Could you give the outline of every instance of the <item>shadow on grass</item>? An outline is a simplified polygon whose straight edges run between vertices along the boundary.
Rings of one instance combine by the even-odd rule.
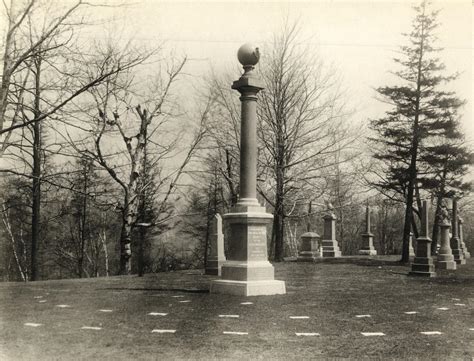
[[[401,267],[405,267],[409,265],[408,263],[402,263],[397,259],[389,260],[385,259],[369,258],[365,258],[354,256],[345,256],[347,257],[329,258],[321,258],[314,261],[314,263],[340,264],[351,264],[361,266],[369,267],[388,266]],[[296,262],[296,260],[292,260],[289,262]]]
[[[193,289],[185,288],[140,288],[118,287],[108,287],[106,288],[100,288],[96,289],[99,290],[132,291],[141,291],[162,292],[176,292],[189,293],[196,294],[205,293],[209,293],[209,289],[199,289],[191,288]]]

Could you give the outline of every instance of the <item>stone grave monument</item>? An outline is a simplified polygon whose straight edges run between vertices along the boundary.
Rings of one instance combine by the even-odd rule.
[[[238,202],[229,213],[223,216],[229,228],[228,251],[228,260],[222,265],[221,279],[215,280],[211,283],[210,292],[215,293],[230,294],[246,296],[286,294],[285,283],[274,279],[274,268],[268,260],[267,249],[267,225],[272,221],[273,215],[266,213],[266,208],[259,205],[256,189],[257,175],[257,93],[264,89],[263,84],[254,71],[260,55],[258,49],[249,44],[244,44],[239,48],[237,56],[244,69],[243,75],[231,87],[240,93],[241,107],[240,189]]]
[[[443,208],[442,219],[440,226],[440,247],[438,251],[436,266],[437,269],[444,269],[455,270],[456,266],[450,245],[449,232],[451,226],[449,222],[449,218],[447,213]]]
[[[212,220],[210,225],[209,240],[209,252],[208,256],[205,270],[205,274],[212,275],[221,275],[221,269],[222,265],[225,261],[224,246],[224,237],[222,231],[222,219],[219,214],[215,214]]]
[[[305,232],[301,237],[301,248],[298,254],[297,261],[300,262],[310,262],[314,261],[318,258],[322,258],[322,250],[320,241],[321,239],[320,235],[314,232]]]
[[[366,228],[364,233],[362,233],[362,238],[363,244],[362,249],[359,250],[359,254],[362,255],[368,255],[370,256],[377,255],[377,251],[375,249],[373,245],[373,236],[374,236],[371,232],[371,225],[370,216],[371,210],[370,212],[370,208],[367,204],[366,211]]]
[[[428,236],[429,232],[428,215],[428,202],[424,199],[422,209],[422,216],[420,234],[417,239],[415,257],[411,265],[411,270],[408,275],[413,276],[432,277],[436,276],[434,269],[434,265],[433,260],[431,254],[431,240]]]
[[[410,232],[409,241],[409,257],[415,257],[415,252],[413,244],[413,232]]]
[[[452,220],[451,218],[452,224],[452,236],[450,240],[450,244],[452,251],[453,256],[456,263],[461,265],[466,263],[462,249],[460,240],[458,236],[458,225],[457,204],[457,200],[453,197],[452,204]]]
[[[334,257],[341,257],[341,252],[339,248],[338,243],[336,239],[336,231],[335,222],[337,218],[333,211],[333,207],[331,203],[328,203],[327,208],[327,214],[323,216],[324,224],[324,230],[322,244],[323,258]]]
[[[465,259],[467,260],[467,259],[471,258],[471,255],[464,241],[463,234],[463,219],[460,217],[458,217],[458,233],[461,244],[461,245]]]

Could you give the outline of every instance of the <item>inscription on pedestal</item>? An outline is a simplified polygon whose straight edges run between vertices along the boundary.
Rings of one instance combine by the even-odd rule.
[[[257,226],[249,225],[247,232],[248,241],[247,245],[248,249],[247,251],[249,260],[267,260],[266,233],[266,226]]]

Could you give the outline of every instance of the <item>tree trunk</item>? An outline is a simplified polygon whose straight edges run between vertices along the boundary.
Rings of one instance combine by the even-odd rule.
[[[132,228],[133,216],[131,213],[129,202],[129,197],[126,195],[123,213],[123,220],[120,239],[120,264],[119,275],[129,275],[131,272],[131,244]]]
[[[41,124],[38,120],[33,123],[33,161],[32,184],[32,223],[31,246],[31,281],[35,281],[39,279],[38,260],[38,253],[40,238],[40,213],[41,191]],[[37,120],[41,114],[40,107],[40,102],[41,90],[40,86],[41,66],[41,58],[35,58],[35,87],[34,110],[34,116]]]
[[[87,199],[87,189],[88,185],[87,183],[88,179],[87,168],[87,163],[85,166],[83,175],[84,175],[83,191],[81,209],[80,216],[80,256],[78,260],[78,266],[79,278],[82,278],[84,274],[84,261],[86,242],[86,231],[85,233],[86,225]]]

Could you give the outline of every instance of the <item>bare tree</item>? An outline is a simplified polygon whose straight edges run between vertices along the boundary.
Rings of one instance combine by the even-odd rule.
[[[97,114],[90,112],[93,120],[90,131],[81,141],[70,139],[71,143],[75,150],[92,159],[104,169],[121,189],[122,198],[117,206],[121,213],[122,224],[120,238],[120,274],[129,274],[131,270],[131,257],[132,231],[135,226],[139,216],[140,195],[145,185],[140,182],[143,172],[145,149],[152,156],[152,166],[160,169],[155,185],[160,194],[157,212],[160,216],[155,222],[164,222],[171,216],[167,211],[170,201],[180,180],[204,136],[205,130],[205,116],[201,117],[197,130],[190,140],[188,149],[180,153],[181,162],[165,167],[166,163],[180,152],[180,140],[190,135],[172,131],[173,107],[172,85],[176,82],[186,62],[186,57],[180,61],[166,64],[154,80],[153,89],[146,94],[136,91],[137,87],[146,88],[146,83],[130,72],[124,72],[106,80],[102,86],[94,88],[90,92],[95,101]]]

